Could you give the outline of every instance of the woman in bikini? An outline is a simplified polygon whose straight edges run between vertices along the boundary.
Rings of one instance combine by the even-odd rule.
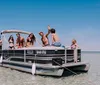
[[[29,34],[29,35],[26,41],[26,47],[32,47],[33,46],[35,41],[36,41],[36,39],[33,33]]]
[[[79,48],[77,44],[77,41],[74,39],[72,40],[71,49],[74,49]]]
[[[78,59],[76,55],[77,50],[75,49],[79,48],[77,44],[77,41],[74,39],[72,40],[71,49],[75,50],[74,51],[74,62],[77,63],[78,62],[77,59]]]
[[[9,48],[12,49],[14,49],[14,39],[12,35],[11,35],[8,40],[9,44]]]

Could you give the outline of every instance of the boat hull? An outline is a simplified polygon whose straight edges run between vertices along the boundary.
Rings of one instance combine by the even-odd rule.
[[[51,64],[45,64],[47,65],[43,64],[36,64],[35,75],[41,75],[56,76],[62,76],[64,72],[68,72],[69,71],[74,74],[76,72],[80,72],[78,71],[82,72],[80,71],[84,72],[82,71],[87,72],[89,69],[89,64],[84,62],[80,62],[76,63],[69,63],[59,66],[55,66]],[[13,61],[9,61],[3,60],[1,64],[0,65],[1,66],[10,68],[21,71],[25,72],[32,73],[32,63],[17,62]]]

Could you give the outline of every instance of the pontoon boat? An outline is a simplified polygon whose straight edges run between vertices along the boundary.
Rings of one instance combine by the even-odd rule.
[[[5,38],[5,36],[6,34],[17,33],[29,35],[30,33],[31,32],[27,32],[18,30],[5,30],[1,32],[2,42],[2,49],[0,51],[0,57],[1,55],[0,61],[0,65],[4,67],[8,67],[14,69],[27,72],[37,75],[37,74],[42,75],[58,76],[62,76],[64,72],[69,70],[70,71],[74,72],[79,71],[83,71],[87,72],[89,69],[89,63],[85,62],[82,62],[81,59],[81,49],[75,49],[75,50],[62,47],[55,47],[51,46],[41,47],[35,47],[35,46],[27,48],[26,47],[17,49],[13,49],[13,50],[8,48],[7,42],[8,42]],[[75,64],[74,61],[75,56],[77,58],[77,62]],[[6,42],[6,46],[5,44]]]

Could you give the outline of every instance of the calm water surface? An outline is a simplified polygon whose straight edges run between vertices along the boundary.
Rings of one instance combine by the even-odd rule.
[[[12,69],[0,67],[0,85],[100,85],[100,55],[99,51],[98,53],[93,52],[95,53],[89,53],[83,52],[82,55],[82,61],[86,61],[90,63],[91,65],[90,69],[88,73],[82,73],[77,75],[73,75],[65,77],[55,78],[56,77],[40,76],[33,76],[30,74],[21,72],[14,70],[10,70]]]

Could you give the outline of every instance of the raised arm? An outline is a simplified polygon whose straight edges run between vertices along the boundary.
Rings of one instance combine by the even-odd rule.
[[[50,33],[50,25],[48,25],[48,34],[47,32],[46,36],[47,38]]]

